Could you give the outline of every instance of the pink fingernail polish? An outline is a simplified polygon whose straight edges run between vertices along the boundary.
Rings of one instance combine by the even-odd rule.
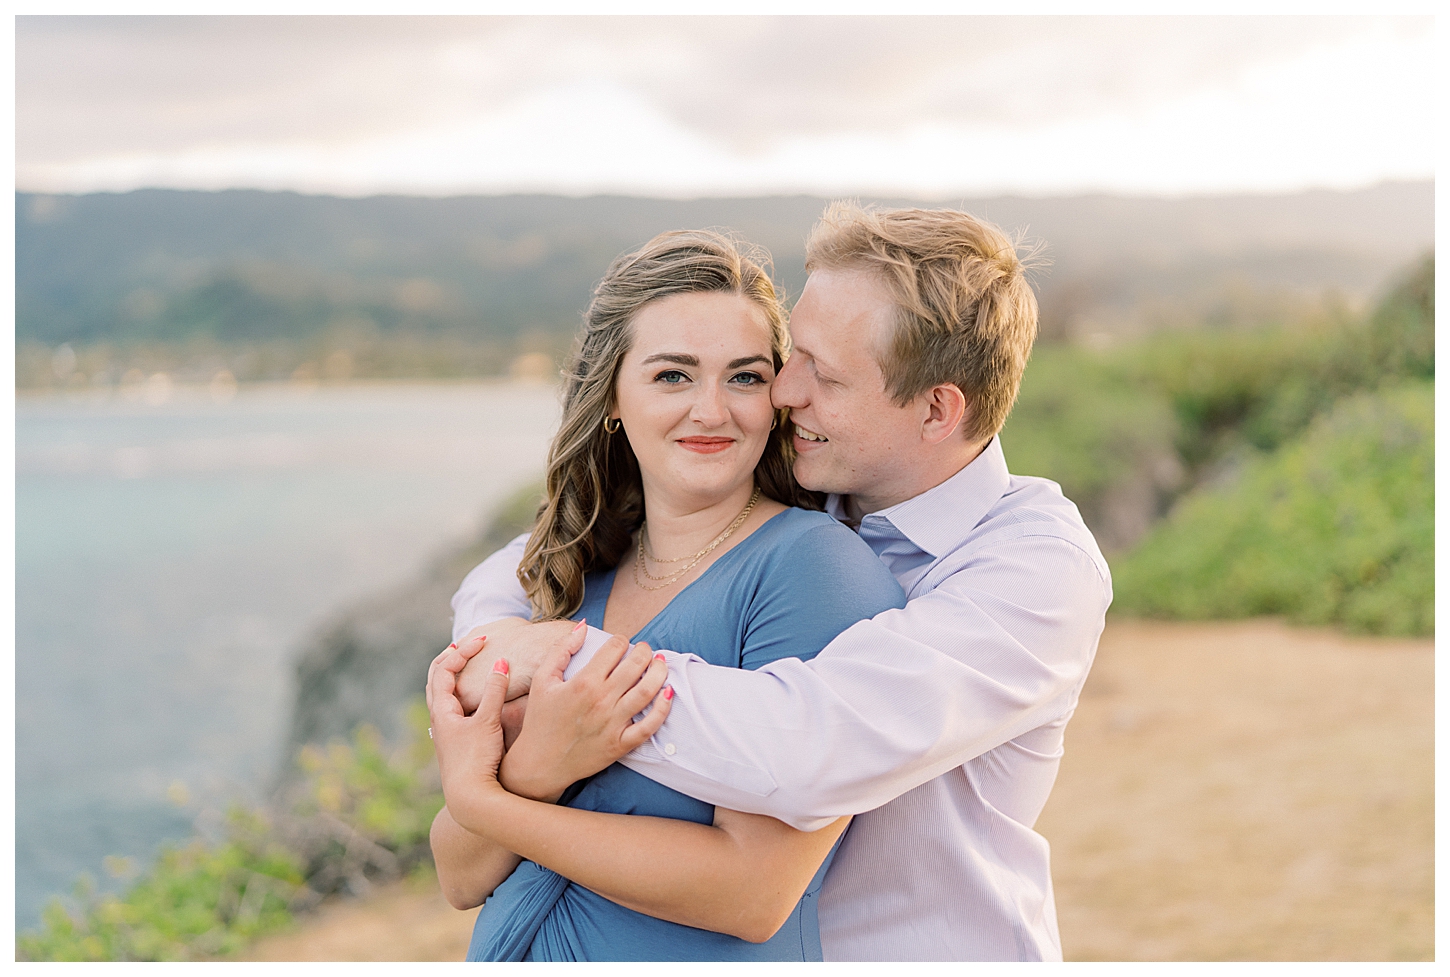
[[[449,651],[457,648],[457,644],[455,643],[451,643],[448,647]]]
[[[580,620],[571,631],[576,632],[586,627],[588,622],[585,620]]]
[[[500,658],[494,663],[493,670],[496,673],[507,675],[509,672],[509,664],[507,658]]]
[[[658,653],[653,656],[653,660],[664,662],[666,660],[662,653]]]
[[[666,686],[664,690],[664,699],[668,701],[673,699],[675,693],[672,686]]]

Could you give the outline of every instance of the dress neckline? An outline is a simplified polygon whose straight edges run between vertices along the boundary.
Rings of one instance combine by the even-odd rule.
[[[788,506],[780,512],[770,517],[713,562],[696,578],[679,591],[629,638],[631,645],[638,640],[638,635],[642,634],[676,602],[709,577],[717,568],[731,559],[732,555],[742,552],[776,520],[790,512],[797,511],[796,507]],[[608,597],[612,590],[615,577],[623,561],[603,573],[600,590],[605,594],[599,606],[600,613],[598,627],[602,628],[604,612],[607,606]]]

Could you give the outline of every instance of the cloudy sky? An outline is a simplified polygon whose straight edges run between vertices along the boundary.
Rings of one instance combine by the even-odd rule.
[[[156,186],[199,188],[252,187],[346,194],[548,192],[688,196],[795,192],[942,197],[1010,192],[1044,195],[1088,191],[1177,194],[1359,187],[1386,179],[1430,179],[1436,123],[1433,21],[1427,17],[1081,18],[1076,17],[931,17],[384,17],[19,17],[16,22],[16,176],[22,191],[77,192]]]

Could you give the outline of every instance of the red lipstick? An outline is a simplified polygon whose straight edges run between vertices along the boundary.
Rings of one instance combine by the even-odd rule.
[[[734,439],[729,438],[697,436],[679,439],[677,443],[688,450],[698,453],[706,454],[719,452],[734,444]]]

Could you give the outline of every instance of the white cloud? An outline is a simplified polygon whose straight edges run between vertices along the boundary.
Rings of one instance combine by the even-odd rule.
[[[88,82],[20,57],[16,180],[22,188],[54,191],[163,186],[210,188],[245,186],[339,193],[616,192],[683,196],[740,193],[799,192],[949,196],[1001,191],[1182,193],[1352,185],[1433,175],[1434,37],[1425,22],[1309,19],[921,18],[524,19],[397,22],[396,36],[340,20],[272,37],[253,22],[242,41],[216,29],[188,39],[137,30],[112,45],[141,44],[154,60],[180,48],[178,64],[134,72],[140,80],[127,90],[126,58],[107,48],[106,32],[86,34],[83,47],[104,69]],[[122,103],[134,125],[83,127],[109,98]],[[243,66],[233,87],[206,65]],[[70,41],[49,35],[34,42],[53,54]],[[201,79],[191,88],[171,83],[189,73]]]

